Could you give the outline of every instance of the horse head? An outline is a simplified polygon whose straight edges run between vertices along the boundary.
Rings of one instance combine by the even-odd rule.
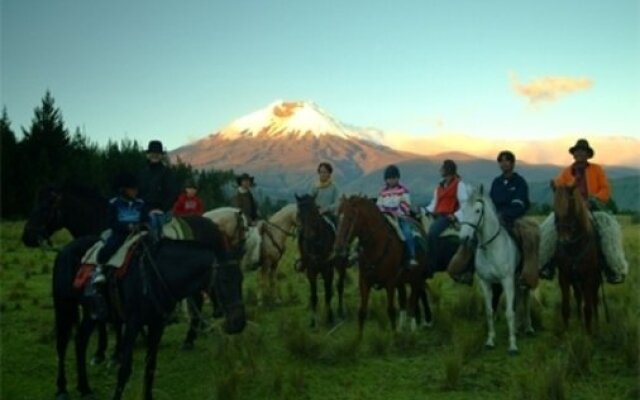
[[[589,221],[587,208],[578,188],[576,185],[561,185],[555,187],[554,194],[554,209],[555,223],[558,236],[558,242],[562,244],[567,244],[575,242],[581,237],[582,233],[590,233],[591,229],[591,225]]]
[[[62,229],[63,225],[61,211],[61,205],[63,196],[60,190],[52,186],[48,186],[41,189],[37,196],[35,208],[32,211],[25,225],[22,236],[23,243],[28,247],[37,247],[46,242],[48,243],[51,235],[58,230]]]
[[[296,199],[298,211],[298,218],[300,222],[300,226],[303,238],[312,239],[318,236],[319,223],[321,222],[321,217],[317,206],[315,202],[315,197],[307,194],[301,196],[295,195]]]
[[[337,256],[346,256],[347,250],[351,242],[356,236],[360,234],[362,221],[367,211],[367,206],[371,206],[377,211],[374,203],[370,202],[367,198],[355,195],[348,197],[343,195],[338,210],[338,223],[335,242],[334,243],[334,254]]]
[[[459,236],[463,245],[470,245],[475,246],[479,241],[485,240],[485,244],[497,235],[492,232],[499,232],[500,225],[495,208],[490,198],[484,192],[483,186],[481,184],[478,189],[472,191],[468,199],[460,207],[462,215],[460,223],[461,227]],[[490,237],[484,237],[489,235],[493,235]]]

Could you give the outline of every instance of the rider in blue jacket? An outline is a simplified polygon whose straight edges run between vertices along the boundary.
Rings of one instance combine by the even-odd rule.
[[[490,192],[490,196],[502,221],[508,228],[512,228],[515,220],[525,215],[530,206],[528,186],[524,178],[514,171],[515,157],[512,152],[506,150],[499,153],[497,158],[502,174],[493,180]]]

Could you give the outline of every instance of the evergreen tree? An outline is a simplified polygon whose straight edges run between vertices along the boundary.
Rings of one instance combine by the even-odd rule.
[[[28,200],[28,208],[38,188],[45,184],[64,181],[73,167],[73,161],[69,156],[69,149],[70,137],[65,127],[61,112],[55,105],[55,100],[48,90],[43,98],[40,107],[36,107],[34,111],[35,115],[31,122],[31,126],[28,131],[23,128],[24,139],[20,143],[20,151],[24,157],[20,165],[25,171],[25,195]]]
[[[11,124],[7,112],[6,107],[3,107],[2,116],[0,120],[0,147],[1,151],[0,158],[0,217],[4,218],[15,215],[18,210],[19,198],[18,184],[20,181],[22,173],[17,164],[18,156],[17,149],[18,147],[15,135],[11,128]]]

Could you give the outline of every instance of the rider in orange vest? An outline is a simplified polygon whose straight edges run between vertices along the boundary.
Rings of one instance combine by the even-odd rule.
[[[597,219],[605,219],[609,221],[608,226],[616,226],[617,232],[613,234],[620,235],[615,243],[616,249],[609,251],[621,257],[614,267],[610,262],[604,262],[604,270],[607,282],[614,284],[623,283],[628,265],[624,256],[619,225],[613,216],[605,212],[611,199],[611,192],[609,183],[603,168],[599,165],[588,161],[595,153],[586,139],[579,139],[573,147],[569,148],[569,153],[573,154],[574,162],[570,166],[563,169],[554,181],[555,185],[576,185],[593,214],[595,227],[598,228]],[[540,271],[540,277],[544,279],[552,279],[554,274],[553,263],[547,263]]]

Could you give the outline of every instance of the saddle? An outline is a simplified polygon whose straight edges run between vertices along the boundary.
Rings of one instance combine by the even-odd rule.
[[[415,243],[424,249],[426,249],[426,234],[422,226],[419,222],[412,218],[405,218],[410,223],[411,231]],[[384,213],[384,215],[387,222],[394,230],[401,241],[403,242],[407,241],[399,225],[398,218],[392,215]]]
[[[105,264],[117,269],[114,274],[117,278],[122,278],[126,273],[135,250],[143,237],[147,235],[147,232],[140,232],[130,236]],[[73,285],[76,289],[81,289],[85,287],[93,274],[93,272],[98,264],[97,260],[97,256],[100,250],[105,244],[105,238],[108,236],[109,230],[102,233],[101,238],[94,245],[89,248],[81,260],[81,265],[75,277]]]

